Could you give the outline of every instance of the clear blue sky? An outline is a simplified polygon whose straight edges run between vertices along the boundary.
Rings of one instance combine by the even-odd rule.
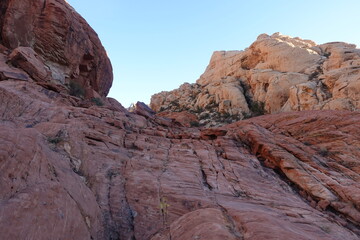
[[[141,101],[148,103],[152,94],[165,90],[171,90],[186,82],[195,82],[204,71],[214,50],[242,50],[247,47],[262,33],[269,33],[280,32],[287,35],[310,39],[318,43],[323,43],[333,41],[343,41],[360,45],[360,34],[359,30],[360,20],[360,0],[352,0],[257,0],[166,0],[67,0],[88,22],[98,34],[112,62],[114,74],[114,81],[109,96],[115,98],[127,108],[132,102]]]

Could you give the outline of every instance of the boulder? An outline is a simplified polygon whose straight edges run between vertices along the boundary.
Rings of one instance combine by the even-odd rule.
[[[156,115],[158,116],[168,118],[178,123],[182,126],[187,127],[191,127],[198,126],[198,117],[194,114],[189,113],[189,112],[184,111],[182,112],[162,112]]]
[[[24,70],[26,72],[35,80],[40,82],[44,82],[48,80],[47,78],[48,78],[49,73],[45,67],[44,63],[42,61],[37,55],[32,48],[28,47],[17,47],[9,56],[9,60],[11,63],[13,65]]]

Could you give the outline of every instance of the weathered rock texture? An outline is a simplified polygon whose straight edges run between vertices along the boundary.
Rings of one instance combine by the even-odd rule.
[[[208,129],[200,131],[195,128],[181,128],[166,124],[160,124],[156,116],[145,117],[125,111],[111,99],[103,107],[93,106],[86,108],[74,106],[75,99],[34,83],[10,79],[0,82],[0,124],[1,202],[0,235],[5,239],[133,239],[168,239],[170,235],[174,239],[349,239],[360,239],[359,219],[360,127],[360,114],[343,111],[337,111],[284,113],[280,115],[269,115],[237,123],[222,129]]]
[[[15,50],[13,57],[17,59],[11,62],[23,69],[25,64],[34,66],[25,68],[35,81],[50,82],[63,85],[74,82],[84,88],[84,95],[90,97],[99,96],[106,96],[112,84],[112,69],[111,64],[103,47],[97,35],[81,16],[74,11],[64,0],[34,0],[30,1],[16,0],[2,0],[0,4],[0,43],[11,50]]]
[[[308,111],[269,115],[240,122],[221,128],[202,129],[183,127],[187,123],[180,113],[177,122],[157,115],[143,103],[137,103],[133,113],[128,112],[115,99],[105,98],[83,99],[69,95],[69,91],[47,72],[46,58],[27,46],[12,50],[0,46],[0,239],[95,239],[180,240],[184,239],[301,240],[360,240],[360,161],[360,113],[345,111]],[[66,9],[71,9],[62,1],[53,1]],[[4,4],[14,2],[10,0],[1,2],[0,9],[4,12]],[[22,16],[23,11],[18,12],[21,8],[13,12],[13,16]],[[50,81],[40,81],[45,76]],[[45,1],[45,10],[50,1]]]
[[[292,111],[329,109],[344,110],[354,110],[360,108],[359,88],[360,72],[360,49],[356,49],[356,45],[340,42],[336,42],[317,45],[312,41],[294,38],[276,33],[271,36],[263,34],[248,48],[243,51],[220,51],[214,53],[205,72],[195,84],[184,84],[178,89],[168,92],[163,92],[153,95],[151,99],[151,108],[158,112],[165,111],[189,111],[199,115],[201,125],[216,125],[266,113],[274,113]]]

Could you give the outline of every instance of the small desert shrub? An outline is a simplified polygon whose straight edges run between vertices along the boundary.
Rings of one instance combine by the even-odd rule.
[[[208,110],[212,110],[214,108],[218,108],[219,104],[215,102],[213,102],[205,106],[205,109]]]
[[[63,138],[59,136],[54,136],[56,137],[49,137],[48,140],[49,143],[56,144],[61,143],[59,142],[63,141]]]
[[[248,119],[252,117],[251,113],[248,113],[244,111],[242,113],[244,121],[246,119]]]
[[[323,55],[327,58],[329,58],[331,54],[330,52],[325,52]]]
[[[70,95],[77,97],[84,97],[85,95],[85,89],[78,83],[74,81],[71,81],[69,85],[70,91]]]
[[[250,109],[252,112],[254,117],[256,116],[260,116],[265,114],[266,112],[265,107],[265,103],[263,102],[257,101],[255,101],[250,104]]]
[[[59,130],[55,136],[49,136],[47,139],[48,142],[55,145],[65,140],[66,136],[66,132],[63,130]]]
[[[198,113],[199,114],[203,112],[204,110],[204,109],[198,106],[197,105],[196,109],[195,109],[191,112],[196,113]]]
[[[321,155],[322,157],[326,157],[330,155],[330,153],[327,148],[322,148],[318,151],[319,155]]]
[[[180,107],[179,101],[178,100],[174,100],[170,102],[169,105],[176,107]]]
[[[191,121],[190,124],[191,127],[199,127],[199,125],[200,127],[199,122],[195,121]]]
[[[93,98],[90,100],[98,106],[103,106],[104,104],[100,98]]]
[[[201,115],[200,115],[199,119],[200,117],[200,120],[207,119],[211,116],[210,115],[209,113],[205,113]]]
[[[163,223],[164,226],[168,225],[168,208],[171,206],[167,203],[167,199],[165,197],[161,197],[160,199],[159,206],[160,213],[162,217]]]
[[[331,232],[331,228],[327,226],[322,226],[320,227],[321,229],[322,230],[326,233],[330,233]]]
[[[225,119],[227,119],[231,117],[231,114],[227,112],[223,113],[222,113],[221,117]]]

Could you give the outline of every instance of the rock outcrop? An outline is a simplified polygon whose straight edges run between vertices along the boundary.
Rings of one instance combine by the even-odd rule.
[[[137,103],[133,112],[128,112],[116,100],[99,96],[95,98],[82,98],[70,95],[71,91],[79,93],[80,89],[69,89],[55,78],[48,65],[48,51],[42,54],[30,46],[0,46],[0,239],[89,239],[100,240],[104,239],[173,240],[192,239],[295,240],[360,240],[360,162],[360,113],[347,111],[305,111],[269,115],[238,122],[221,128],[207,128],[185,127],[195,116],[182,113],[173,116],[177,121],[157,115],[143,103]],[[35,1],[26,8],[15,8],[17,1],[1,1],[0,10],[15,17],[33,9],[39,2]],[[69,12],[74,19],[81,19],[65,2],[66,1],[43,1],[44,9],[58,7]],[[97,88],[89,83],[88,88],[102,95],[106,93],[105,88]],[[27,35],[13,35],[6,36],[20,42],[27,39]],[[47,19],[56,16],[44,10],[40,18]],[[1,15],[0,22],[2,27],[12,20]],[[105,86],[109,83],[105,73],[103,80],[98,86]],[[36,11],[23,15],[30,18],[37,15]],[[66,74],[71,64],[58,73]],[[82,28],[75,30],[74,35],[82,34]],[[92,65],[92,69],[101,69],[101,65]],[[36,30],[26,32],[31,38]]]
[[[318,45],[311,41],[298,38],[294,38],[276,33],[270,36],[263,34],[248,48],[243,51],[220,51],[214,53],[205,72],[195,84],[184,84],[178,89],[168,92],[163,92],[153,95],[151,99],[151,108],[158,112],[165,111],[189,111],[198,115],[202,125],[209,126],[222,124],[266,113],[274,113],[292,111],[329,109],[344,110],[352,110],[359,109],[359,103],[360,53],[360,49],[356,49],[356,45],[339,42],[329,43]]]
[[[103,106],[79,107],[73,104],[74,99],[37,84],[12,79],[0,82],[1,104],[0,145],[1,177],[1,202],[0,235],[5,239],[24,239],[30,236],[39,239],[168,239],[170,235],[174,239],[320,239],[360,239],[359,222],[359,177],[360,113],[337,111],[284,113],[279,115],[269,115],[237,123],[221,129],[206,129],[188,128],[159,124],[154,117],[147,118],[121,109],[109,101]]]
[[[71,83],[81,86],[85,96],[89,97],[106,96],[112,84],[112,69],[111,64],[103,47],[97,35],[81,16],[77,13],[63,0],[36,0],[32,1],[12,0],[2,0],[0,4],[1,15],[0,20],[0,43],[13,52],[13,57],[17,59],[14,64],[21,68],[26,64],[25,71],[31,71],[29,73],[34,80],[39,81],[70,86]]]

